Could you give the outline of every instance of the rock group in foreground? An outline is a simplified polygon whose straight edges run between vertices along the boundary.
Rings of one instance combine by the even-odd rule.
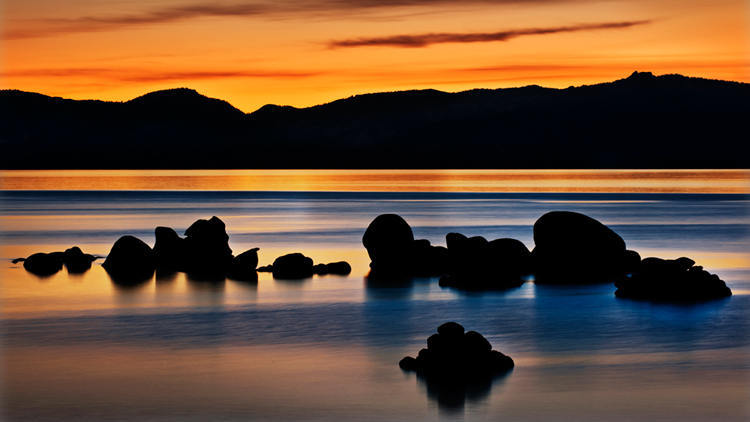
[[[512,359],[498,351],[492,350],[492,346],[482,335],[475,331],[464,332],[464,327],[454,322],[448,322],[438,327],[438,333],[431,336],[427,339],[427,348],[420,350],[417,358],[405,357],[398,364],[403,370],[412,371],[434,380],[442,380],[448,382],[462,382],[485,379],[507,372],[515,366]]]
[[[650,257],[641,261],[638,271],[629,276],[624,276],[615,283],[616,288],[615,295],[622,298],[642,299],[658,301],[689,302],[718,299],[731,296],[732,292],[718,276],[711,274],[704,270],[702,266],[695,266],[695,261],[685,257],[672,260]]]

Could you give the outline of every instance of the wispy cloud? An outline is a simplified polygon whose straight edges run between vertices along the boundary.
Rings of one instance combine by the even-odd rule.
[[[84,77],[88,79],[104,80],[114,82],[143,83],[177,81],[237,78],[269,78],[284,79],[305,78],[320,75],[322,72],[306,72],[279,70],[243,70],[209,71],[194,70],[182,71],[130,69],[80,68],[53,68],[51,69],[34,69],[0,72],[3,77],[26,78],[51,77],[68,78]]]
[[[615,22],[543,28],[531,28],[485,33],[433,33],[414,35],[398,35],[382,37],[367,37],[333,41],[329,43],[329,48],[380,46],[411,48],[416,48],[429,46],[433,44],[452,43],[469,43],[482,42],[505,41],[522,36],[539,35],[610,29],[627,28],[650,23],[650,20]]]
[[[433,8],[499,5],[505,4],[558,3],[585,2],[591,0],[321,0],[258,0],[253,2],[218,3],[214,2],[198,2],[184,5],[164,7],[153,7],[136,13],[95,15],[61,19],[49,19],[38,21],[17,29],[6,29],[3,38],[8,40],[54,36],[64,34],[109,31],[138,26],[164,24],[193,19],[212,17],[252,17],[267,16],[277,18],[337,17],[372,11],[392,11],[412,7]]]

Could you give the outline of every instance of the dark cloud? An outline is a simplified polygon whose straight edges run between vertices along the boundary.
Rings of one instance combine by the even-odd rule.
[[[399,35],[383,37],[357,38],[330,42],[328,46],[332,48],[349,47],[384,46],[411,48],[425,47],[433,44],[448,43],[464,43],[505,41],[522,36],[562,33],[608,29],[627,28],[634,26],[648,24],[650,20],[617,22],[591,24],[584,24],[569,26],[542,28],[532,28],[486,33],[434,33],[415,35]]]
[[[2,36],[6,39],[18,39],[43,37],[75,33],[110,31],[129,27],[170,23],[185,20],[207,17],[244,17],[265,16],[281,18],[337,17],[371,11],[396,10],[409,7],[443,7],[450,6],[465,7],[471,5],[491,5],[533,3],[565,3],[591,1],[592,0],[325,0],[321,1],[307,0],[260,0],[253,2],[239,2],[224,4],[218,4],[214,2],[194,3],[181,6],[157,7],[138,13],[89,16],[67,19],[54,19],[37,22],[22,29],[8,29]]]

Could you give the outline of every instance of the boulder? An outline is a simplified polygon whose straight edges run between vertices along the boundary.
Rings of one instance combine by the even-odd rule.
[[[389,275],[399,276],[412,273],[412,254],[414,239],[412,230],[408,223],[401,217],[395,214],[381,214],[370,223],[363,236],[362,240],[371,260],[370,268],[381,275],[391,276]]]
[[[102,266],[109,273],[118,277],[118,280],[126,280],[130,278],[141,280],[154,273],[155,268],[153,251],[151,247],[136,237],[127,235],[120,238],[116,241]]]
[[[578,283],[611,282],[613,278],[628,272],[639,257],[636,252],[626,250],[626,244],[620,236],[609,228],[595,219],[579,213],[564,211],[553,211],[542,216],[534,223],[533,232],[535,246],[531,254],[536,283]]]
[[[26,270],[38,276],[47,276],[55,274],[62,269],[63,263],[61,253],[54,253],[50,254],[46,253],[35,253],[23,260],[23,265]]]
[[[408,371],[414,371],[421,375],[440,380],[460,382],[491,378],[496,375],[507,372],[514,367],[513,359],[497,351],[493,351],[490,343],[480,334],[474,331],[465,332],[461,325],[454,322],[449,322],[438,327],[438,333],[431,336],[427,339],[428,348],[421,350],[416,358],[406,357],[398,363],[401,368]]]
[[[478,236],[468,238],[464,235],[459,233],[449,233],[446,237],[448,256],[448,276],[441,278],[440,285],[446,287],[454,287],[469,290],[505,289],[520,286],[523,282],[522,277],[530,273],[531,267],[531,256],[529,251],[523,243],[515,239],[503,238],[488,242],[485,238]]]
[[[313,260],[300,253],[292,253],[277,258],[272,265],[273,277],[281,279],[300,279],[312,277],[313,273]]]
[[[62,256],[62,260],[69,273],[82,273],[91,268],[92,262],[98,258],[89,254],[84,254],[80,248],[74,245],[72,248],[65,250]]]
[[[730,288],[716,275],[711,274],[704,270],[702,266],[694,266],[695,262],[691,259],[684,257],[672,260],[651,257],[642,259],[639,270],[630,276],[623,276],[614,284],[617,288],[614,295],[623,298],[641,299],[659,301],[687,302],[702,301],[724,298],[732,295]]]
[[[325,264],[317,264],[313,266],[313,273],[319,275],[333,274],[334,275],[347,275],[351,273],[351,268],[350,264],[344,261]]]
[[[183,271],[186,264],[186,240],[180,237],[174,229],[160,226],[155,228],[155,242],[153,250],[155,261],[155,265],[157,269],[176,271]]]
[[[258,262],[258,256],[257,252],[260,248],[253,248],[248,250],[233,258],[230,262],[227,268],[227,276],[234,279],[247,280],[257,279],[257,273],[256,269]]]
[[[424,239],[418,239],[413,242],[411,263],[412,261],[412,273],[416,276],[426,277],[431,276],[440,276],[448,273],[449,254],[447,248],[440,246],[432,246],[428,240]]]
[[[218,217],[214,216],[208,220],[200,219],[193,223],[185,232],[185,237],[184,241],[185,249],[185,269],[187,272],[210,273],[223,273],[233,257],[231,248],[228,243],[229,237],[226,232],[225,224]]]

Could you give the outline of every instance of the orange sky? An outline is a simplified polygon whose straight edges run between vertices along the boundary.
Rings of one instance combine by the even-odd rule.
[[[742,0],[325,0],[0,0],[3,32],[0,87],[78,99],[127,100],[154,90],[189,86],[208,96],[224,99],[247,113],[269,103],[304,107],[367,92],[433,88],[446,91],[531,85],[558,87],[605,82],[626,77],[634,70],[750,82],[750,1]]]

